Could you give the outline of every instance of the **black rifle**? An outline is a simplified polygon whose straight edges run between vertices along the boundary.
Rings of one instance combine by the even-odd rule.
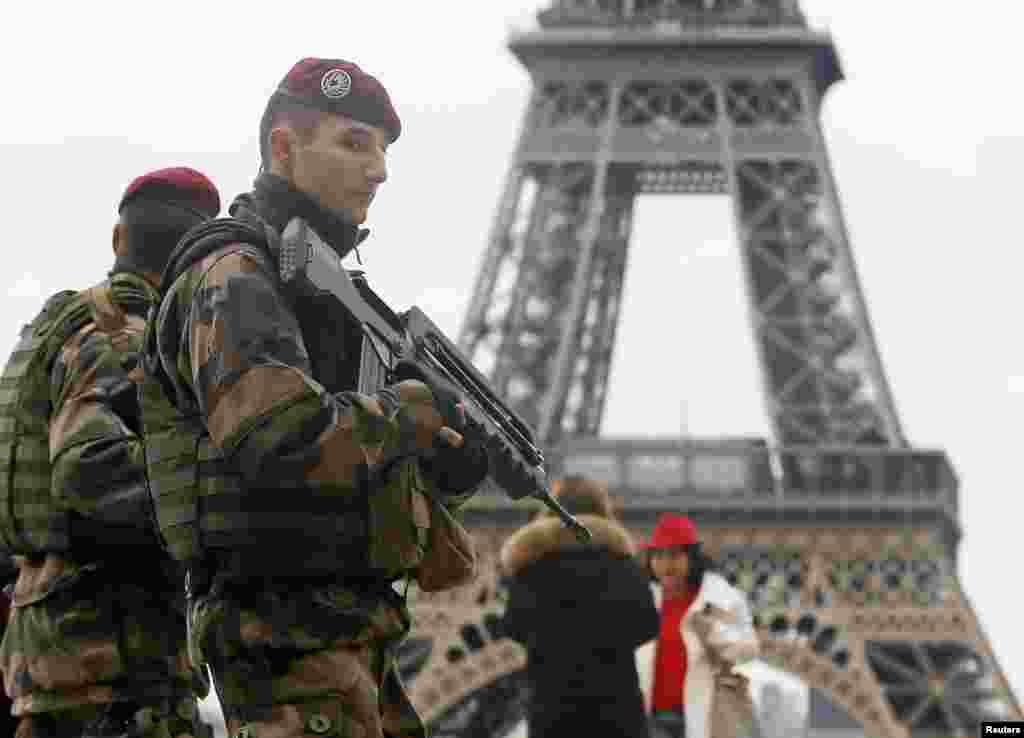
[[[491,479],[514,500],[531,497],[539,500],[555,512],[583,544],[591,540],[591,533],[560,505],[550,494],[542,453],[528,424],[499,398],[486,379],[461,353],[419,308],[413,307],[400,318],[369,287],[361,272],[349,273],[342,265],[340,256],[299,217],[289,222],[281,236],[279,264],[282,281],[308,293],[331,293],[361,326],[364,336],[360,368],[359,391],[371,394],[395,379],[395,368],[398,363],[412,364],[428,385],[453,387],[466,401],[467,420],[484,437]]]

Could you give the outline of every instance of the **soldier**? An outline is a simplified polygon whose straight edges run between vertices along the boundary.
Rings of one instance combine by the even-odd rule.
[[[299,216],[343,257],[368,234],[359,228],[386,174],[386,151],[400,134],[400,121],[382,84],[351,62],[304,58],[289,71],[268,103],[260,128],[262,170],[252,192],[239,196],[230,209],[235,218],[217,221],[190,234],[169,263],[162,284],[164,297],[146,343],[145,417],[149,471],[160,529],[175,557],[189,564],[189,652],[195,667],[208,664],[232,736],[424,736],[426,731],[399,682],[393,650],[411,626],[399,580],[424,582],[428,562],[436,585],[441,547],[433,545],[438,522],[476,490],[489,470],[482,437],[466,424],[460,400],[451,390],[406,378],[369,395],[356,392],[362,342],[360,329],[331,296],[303,293],[281,279],[276,254],[287,223]]]
[[[128,186],[118,206],[119,219],[113,230],[114,265],[105,281],[81,292],[63,291],[50,298],[39,315],[25,328],[3,373],[0,415],[5,473],[0,483],[0,544],[17,566],[11,612],[0,649],[4,686],[18,720],[17,738],[192,737],[195,706],[185,654],[180,570],[159,546],[146,482],[136,382],[141,378],[140,351],[147,311],[156,302],[160,271],[175,244],[188,229],[219,213],[219,192],[203,174],[188,168],[168,168],[140,176]]]

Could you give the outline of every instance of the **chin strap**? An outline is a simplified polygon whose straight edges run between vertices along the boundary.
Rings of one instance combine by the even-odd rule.
[[[359,228],[356,233],[351,246],[343,252],[339,252],[339,256],[343,259],[349,252],[354,252],[358,263],[361,267],[364,265],[362,261],[358,246],[369,236],[370,230],[366,228]]]

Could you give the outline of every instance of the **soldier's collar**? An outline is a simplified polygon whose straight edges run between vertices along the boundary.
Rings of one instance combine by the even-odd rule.
[[[117,271],[110,274],[109,279],[115,301],[129,311],[145,317],[151,305],[159,302],[159,292],[149,281],[142,276],[132,271]]]
[[[312,197],[293,188],[289,182],[283,178],[265,171],[256,178],[252,194],[240,196],[232,206],[232,213],[239,204],[255,213],[281,234],[291,218],[300,217],[308,223],[324,241],[333,247],[343,259],[365,240],[370,231],[355,225],[322,206]]]

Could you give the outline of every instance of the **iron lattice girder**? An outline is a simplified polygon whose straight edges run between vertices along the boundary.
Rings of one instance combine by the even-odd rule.
[[[563,424],[564,431],[572,435],[594,435],[598,433],[606,398],[607,386],[620,307],[633,202],[633,196],[607,197],[597,240],[590,285],[588,289],[589,299],[584,313],[575,363],[563,413],[570,422]]]
[[[903,443],[852,266],[818,127],[808,113],[817,109],[816,89],[828,79],[807,66],[823,40],[807,33],[794,35],[788,46],[737,55],[731,43],[701,42],[683,52],[653,47],[644,63],[642,45],[623,51],[611,40],[606,51],[624,54],[621,66],[596,53],[578,54],[569,68],[549,63],[567,50],[548,50],[537,36],[526,61],[534,63],[535,91],[525,119],[517,157],[492,235],[462,339],[470,355],[523,415],[538,425],[542,439],[599,433],[618,314],[633,201],[639,192],[730,192],[733,197],[768,405],[778,441],[786,443]],[[493,355],[482,360],[474,352],[481,347]]]
[[[761,79],[743,78],[727,80],[723,85],[702,78],[634,79],[624,86],[618,110],[618,123],[625,127],[637,127],[652,124],[672,124],[684,127],[711,127],[719,118],[718,88],[722,87],[729,121],[737,127],[802,125],[805,121],[805,108],[799,90],[792,80],[777,78]],[[578,128],[595,129],[606,122],[612,93],[606,80],[549,80],[542,85],[532,105],[531,124],[536,129]]]
[[[851,394],[873,383],[868,372],[842,366],[843,358],[862,346],[854,320],[826,309],[839,301],[819,280],[832,273],[833,248],[811,253],[797,244],[814,242],[793,232],[808,220],[790,199],[752,198],[749,258],[760,262],[755,265],[753,278],[760,337],[772,357],[774,398],[796,440],[854,440],[847,435],[831,433],[834,423],[842,425],[864,408]],[[507,394],[515,377],[519,388],[511,393],[516,404],[547,389],[546,377],[562,331],[559,316],[563,315],[578,242],[580,202],[587,194],[584,174],[576,167],[571,177],[562,169],[538,190],[537,206],[520,255],[516,279],[499,327],[486,320],[476,325],[501,336],[495,377],[499,390]],[[610,361],[610,346],[602,347],[599,341],[590,340],[571,381],[584,384],[603,376],[597,391],[585,391],[585,401],[603,403],[607,370],[599,366]],[[599,240],[625,253],[628,241],[605,220]],[[607,273],[602,282],[620,291],[624,259],[618,258],[618,272]],[[614,300],[616,319],[620,295],[605,291],[598,300],[606,304]],[[589,420],[573,430],[597,433],[593,411]],[[806,168],[789,173],[790,184],[808,179]],[[877,421],[873,417],[853,428],[858,434]],[[767,248],[769,238],[783,241],[784,250]],[[532,409],[526,415],[536,419],[540,410]],[[766,185],[762,171],[754,181]],[[765,283],[773,286],[768,294],[762,294]],[[606,274],[599,266],[592,275]]]
[[[872,361],[864,361],[865,343],[844,296],[850,290],[837,263],[842,251],[815,217],[823,197],[817,168],[809,161],[746,161],[737,167],[741,227],[751,279],[758,337],[771,360],[767,370],[777,417],[786,441],[852,441],[867,433],[886,437],[880,414],[871,408],[879,379],[871,374]],[[584,165],[550,166],[533,177],[538,181],[522,235],[509,234],[494,242],[506,250],[499,259],[490,254],[488,261],[503,261],[514,278],[506,279],[506,295],[491,294],[490,304],[504,306],[504,312],[469,321],[477,330],[467,341],[475,345],[483,334],[494,334],[498,341],[494,378],[498,388],[535,423],[541,415],[535,399],[548,390],[551,365],[562,336],[566,302],[571,286],[586,202],[591,195],[593,169]],[[660,172],[645,170],[613,170],[610,203],[601,221],[586,314],[604,315],[604,327],[592,335],[614,337],[606,321],[618,317],[633,195]],[[583,402],[603,405],[612,347],[590,337],[581,324],[578,348],[570,382],[573,409],[566,418],[572,433],[597,433],[600,410],[580,414]],[[678,179],[695,178],[721,182],[712,169],[660,169]]]
[[[485,253],[485,260],[478,274],[467,313],[471,318],[476,317],[477,323],[464,325],[459,337],[459,349],[468,354],[475,353],[480,342],[485,338],[486,328],[485,312],[491,307],[498,274],[509,259],[515,247],[512,241],[515,229],[516,206],[521,198],[525,176],[523,167],[514,165],[506,178],[504,191],[500,199],[498,212],[494,222]]]
[[[879,389],[884,383],[880,362],[862,328],[868,316],[857,314],[856,284],[852,284],[842,260],[847,256],[822,207],[828,200],[820,170],[811,160],[748,160],[738,163],[736,184],[744,254],[747,259],[757,334],[766,360],[772,401],[786,442],[809,441],[854,442],[868,438],[883,440],[893,437],[886,416],[895,416],[894,408],[879,407]]]
[[[874,673],[897,720],[908,726],[911,735],[972,735],[980,722],[995,718],[987,708],[988,703],[1004,696],[993,682],[993,669],[970,643],[955,641],[887,641],[875,640],[865,643],[866,660]]]
[[[639,194],[654,193],[695,194],[728,194],[727,178],[722,168],[718,165],[702,164],[704,165],[651,168],[639,169],[636,174],[636,190]]]
[[[782,126],[797,125],[803,121],[805,112],[803,103],[798,89],[791,80],[781,79],[772,79],[763,81],[747,80],[733,80],[726,85],[726,106],[730,120],[735,126],[746,127],[760,125],[773,125]]]
[[[593,182],[593,168],[584,165],[551,166],[540,175],[535,198],[528,216],[523,247],[503,328],[503,339],[493,377],[496,386],[529,421],[540,422],[539,410],[534,400],[547,391],[551,364],[558,346],[579,247],[577,234]]]
[[[561,79],[538,82],[517,156],[519,160],[543,166],[553,161],[591,162],[599,155],[607,155],[613,165],[630,164],[654,168],[679,165],[694,166],[719,166],[723,148],[731,147],[746,154],[798,157],[813,149],[812,127],[800,87],[791,79],[733,74],[720,79],[673,75],[664,79],[639,64],[613,92],[610,81],[589,79]],[[616,108],[615,121],[607,120],[610,109]]]
[[[669,82],[655,81],[633,81],[623,91],[619,122],[626,126],[637,126],[659,121],[667,121],[682,126],[709,126],[714,124],[717,118],[717,98],[711,86],[707,81],[699,79],[686,79]]]
[[[541,89],[541,95],[536,99],[533,120],[536,127],[556,128],[564,126],[571,127],[596,128],[603,123],[607,116],[609,101],[608,83],[601,81],[585,82],[567,81],[553,81],[545,84]]]

